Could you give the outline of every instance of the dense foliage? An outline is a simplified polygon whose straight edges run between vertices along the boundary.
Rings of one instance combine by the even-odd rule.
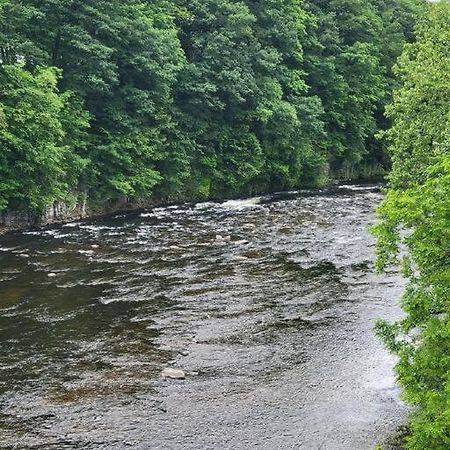
[[[352,177],[379,173],[387,166],[383,146],[374,136],[388,124],[383,112],[395,84],[391,69],[405,42],[413,39],[412,31],[423,0],[20,0],[0,0],[0,174],[0,209],[32,208],[39,211],[54,201],[83,193],[96,205],[125,199],[219,197],[322,183],[329,176]]]
[[[417,30],[418,42],[408,46],[398,62],[397,71],[403,87],[396,92],[388,113],[394,124],[387,134],[393,161],[393,168],[388,196],[380,210],[380,222],[376,229],[379,239],[378,249],[380,269],[400,259],[409,283],[402,302],[407,317],[395,324],[379,323],[378,330],[390,349],[399,355],[398,378],[404,390],[406,400],[415,406],[407,448],[413,450],[444,450],[450,448],[450,3],[445,2],[432,6]]]

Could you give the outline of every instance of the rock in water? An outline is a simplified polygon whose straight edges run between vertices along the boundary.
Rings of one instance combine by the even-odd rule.
[[[163,378],[170,379],[176,379],[180,380],[186,378],[186,375],[184,371],[180,369],[168,368],[167,368],[163,370],[161,374]]]

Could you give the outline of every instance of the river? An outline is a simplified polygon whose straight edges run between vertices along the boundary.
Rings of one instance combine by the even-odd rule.
[[[334,190],[292,192],[245,200],[168,207],[37,231],[9,233],[0,239],[0,449],[91,449],[238,450],[243,449],[368,450],[397,428],[405,416],[405,406],[399,401],[392,370],[394,362],[371,332],[376,318],[399,318],[398,300],[404,285],[397,272],[378,275],[373,272],[374,242],[367,229],[374,221],[374,209],[382,198],[375,186],[343,186]],[[185,370],[186,380],[164,380],[160,374],[167,366]]]

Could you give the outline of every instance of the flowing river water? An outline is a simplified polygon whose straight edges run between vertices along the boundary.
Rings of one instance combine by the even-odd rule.
[[[398,299],[404,284],[395,271],[382,276],[373,274],[374,242],[367,229],[374,221],[374,209],[383,197],[374,187],[343,186],[334,190],[287,193],[246,200],[168,207],[51,229],[7,234],[0,239],[0,449],[87,449],[242,450],[252,449],[359,450],[372,449],[403,421],[406,409],[399,400],[392,371],[394,362],[372,333],[374,319],[399,317]],[[186,380],[163,380],[160,374],[167,366],[185,370]]]

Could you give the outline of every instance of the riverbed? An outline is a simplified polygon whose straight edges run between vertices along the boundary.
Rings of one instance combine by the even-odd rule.
[[[403,422],[407,410],[399,400],[392,369],[394,362],[371,332],[377,318],[396,319],[401,313],[397,303],[405,283],[395,271],[379,276],[373,271],[374,241],[368,230],[375,220],[374,209],[383,197],[376,186],[342,186],[333,190],[292,192],[242,200],[165,207],[49,229],[10,233],[0,239],[0,449],[184,450],[297,449],[314,450],[370,450]],[[186,372],[186,380],[164,380],[160,372],[169,366]]]

